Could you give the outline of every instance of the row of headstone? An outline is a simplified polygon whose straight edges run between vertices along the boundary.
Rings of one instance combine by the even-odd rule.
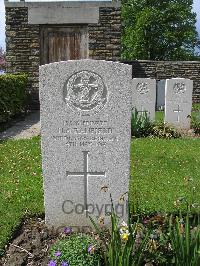
[[[149,116],[152,121],[155,119],[155,111],[156,91],[156,80],[147,78],[148,79],[139,78],[135,78],[134,80],[133,78],[132,95],[133,93],[132,100],[132,107],[137,109],[138,113],[143,115],[145,112]]]
[[[87,59],[54,63],[40,67],[40,84],[42,159],[44,182],[45,218],[47,225],[58,227],[70,226],[79,228],[92,225],[89,216],[107,224],[112,207],[112,203],[118,216],[127,221],[127,198],[130,173],[130,151],[131,127],[132,95],[139,112],[148,111],[152,119],[154,119],[155,101],[156,94],[155,89],[155,80],[145,79],[132,79],[132,67],[121,63]],[[166,97],[167,101],[171,101],[171,115],[178,115],[177,122],[182,121],[183,117],[180,113],[187,114],[186,107],[191,96],[191,81],[171,80],[167,81]]]
[[[192,101],[193,81],[188,79],[178,78],[173,78],[171,79],[167,79],[164,83],[163,79],[160,83],[161,86],[165,85],[164,89],[165,97],[164,96],[165,102],[165,115],[164,122],[173,126],[177,128],[186,129],[190,129],[190,122],[192,106]],[[132,104],[133,108],[136,108],[138,112],[142,114],[147,113],[151,120],[155,120],[156,98],[156,79],[148,79],[134,78],[133,81],[133,95]]]

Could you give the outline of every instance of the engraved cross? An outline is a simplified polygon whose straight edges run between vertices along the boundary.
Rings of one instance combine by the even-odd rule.
[[[180,105],[177,106],[179,107],[175,110],[172,111],[175,113],[177,113],[177,122],[180,122],[180,113],[184,111],[180,109]]]
[[[91,176],[104,176],[105,178],[105,172],[89,172],[88,169],[88,157],[89,151],[83,151],[83,153],[84,167],[83,172],[70,172],[68,171],[66,172],[67,176],[83,176],[84,178],[84,208],[86,212],[86,217],[88,213],[87,205],[87,201],[88,187],[88,177]]]

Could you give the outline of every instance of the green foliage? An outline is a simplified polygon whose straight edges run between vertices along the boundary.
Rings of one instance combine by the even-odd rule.
[[[192,195],[191,199],[187,197],[182,196],[178,198],[175,202],[175,206],[179,208],[179,216],[174,217],[170,216],[169,225],[169,237],[173,254],[173,262],[178,266],[196,266],[200,265],[200,226],[199,221],[200,223],[199,217],[200,218],[199,214],[200,206],[195,200],[196,189],[194,186],[194,180],[188,177],[184,177],[184,182],[188,190]],[[185,215],[183,217],[181,210],[181,205],[186,205],[187,210]],[[192,213],[197,213],[193,217]]]
[[[181,134],[174,128],[168,125],[167,125],[163,122],[151,122],[151,121],[147,113],[148,112],[140,113],[135,107],[133,113],[132,111],[131,126],[131,135],[136,138],[145,137],[152,136],[150,137],[167,138],[165,139],[177,138],[181,137]]]
[[[151,134],[152,134],[153,137],[164,138],[166,139],[177,138],[181,137],[181,134],[174,128],[170,126],[165,124],[164,122],[159,122],[161,123],[157,123],[153,125]]]
[[[196,109],[196,111],[192,113],[191,126],[191,127],[194,131],[195,134],[200,134],[200,110]]]
[[[85,234],[80,235],[76,234],[74,234],[64,239],[60,240],[59,240],[53,245],[50,251],[50,260],[56,262],[56,265],[58,266],[62,265],[62,262],[67,264],[67,263],[71,266],[75,266],[79,265],[84,266],[96,266],[100,265],[100,259],[101,259],[99,251],[99,246],[98,242],[94,240],[95,239],[90,236]]]
[[[104,254],[104,266],[125,266],[148,265],[158,265],[195,266],[199,265],[200,259],[200,227],[197,220],[194,219],[198,216],[190,216],[194,218],[193,222],[189,219],[190,211],[188,208],[185,216],[182,216],[181,211],[177,217],[165,215],[157,214],[149,217],[149,216],[134,215],[134,217],[129,214],[129,221],[127,225],[124,221],[119,226],[119,220],[113,208],[110,215],[111,219],[111,226],[110,230],[101,227],[96,224],[92,218],[90,218],[96,230],[99,235],[103,245],[102,250]]]
[[[151,133],[152,128],[152,124],[148,115],[147,112],[141,113],[135,108],[134,109],[132,113],[131,124],[131,135],[138,138],[139,137],[145,137],[150,135]]]
[[[192,106],[192,111],[200,111],[200,103],[193,103]]]
[[[0,123],[8,121],[11,117],[20,113],[24,110],[26,101],[26,96],[27,76],[24,74],[3,74],[5,75],[0,75]]]
[[[192,8],[193,0],[170,0],[166,1],[160,0],[124,0],[122,3],[122,16],[124,25],[122,42],[123,44],[123,50],[122,55],[123,59],[127,59],[134,60],[132,59],[159,60],[189,60],[196,59],[195,50],[195,46],[199,46],[198,41],[198,34],[195,27],[196,19],[196,14],[192,12]]]
[[[171,216],[169,229],[170,235],[170,240],[172,249],[174,253],[174,261],[176,266],[196,266],[200,265],[200,226],[198,225],[195,227],[191,229],[191,227],[189,219],[189,213],[188,211],[185,220],[185,222],[181,215],[178,217],[176,217],[174,224]]]
[[[113,203],[112,204],[112,210],[110,215],[111,219],[111,230],[108,232],[104,230],[104,231],[96,224],[92,218],[90,218],[97,232],[98,233],[103,244],[104,245],[102,249],[104,252],[104,262],[105,266],[133,266],[140,265],[143,258],[143,250],[147,243],[149,232],[147,231],[145,235],[140,239],[142,240],[138,242],[136,239],[140,230],[137,222],[132,224],[130,218],[128,225],[123,222],[119,227],[119,220],[114,210]],[[128,217],[131,217],[130,213]]]
[[[200,120],[193,120],[192,123],[192,127],[194,131],[195,134],[199,135],[200,133]]]

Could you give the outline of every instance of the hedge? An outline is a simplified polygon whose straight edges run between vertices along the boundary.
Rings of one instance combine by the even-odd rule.
[[[6,122],[12,117],[20,113],[25,110],[26,100],[26,90],[28,78],[26,74],[2,74],[4,75],[0,75],[0,123]]]

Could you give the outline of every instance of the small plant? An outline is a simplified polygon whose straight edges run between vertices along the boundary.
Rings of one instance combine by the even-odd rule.
[[[200,103],[193,103],[192,106],[192,110],[193,112],[200,111]]]
[[[133,108],[132,116],[131,121],[131,135],[138,138],[141,137],[146,137],[150,135],[151,134],[152,126],[152,122],[151,122],[149,117],[147,113],[148,112],[144,112],[140,113],[136,108]]]
[[[193,103],[192,108],[191,123],[191,128],[193,129],[194,133],[198,135],[199,133],[200,135],[200,103]]]
[[[56,242],[52,247],[50,251],[50,260],[48,266],[79,266],[77,265],[86,266],[96,266],[100,265],[100,261],[101,259],[99,251],[99,247],[98,243],[95,239],[88,235],[84,234],[73,234],[63,239]]]
[[[195,134],[200,134],[200,110],[197,110],[197,111],[193,113],[191,121],[191,126],[193,129]]]
[[[191,193],[192,196],[190,200],[183,196],[178,198],[175,202],[175,206],[179,208],[179,216],[176,216],[174,220],[171,215],[169,223],[169,233],[171,245],[174,255],[174,260],[175,265],[180,266],[196,266],[200,265],[200,236],[199,213],[199,209],[198,204],[194,202],[196,190],[193,183],[193,179],[189,177],[184,177],[184,183],[186,187]],[[181,205],[186,205],[187,211],[183,218],[181,211]],[[197,216],[197,221],[194,220]],[[192,220],[193,217],[193,222]]]
[[[164,122],[161,122],[156,124],[152,127],[152,131],[151,135],[154,137],[169,139],[173,138],[177,138],[181,137],[181,134],[174,128],[170,126],[165,124]]]
[[[113,205],[112,199],[111,198],[112,206],[112,210],[110,214],[111,220],[111,227],[110,231],[104,231],[96,224],[92,218],[90,218],[103,244],[102,250],[104,251],[103,256],[104,254],[104,264],[107,266],[131,266],[140,265],[143,260],[143,251],[147,244],[149,234],[148,230],[145,235],[141,229],[140,225],[136,222],[132,224],[130,218],[128,224],[123,221],[119,227],[119,220],[114,210]]]
[[[173,225],[173,223],[172,217],[170,220],[170,226],[169,228],[171,244],[172,249],[174,252],[174,261],[176,266],[196,266],[200,265],[200,228],[198,224],[198,226],[191,229],[189,218],[189,212],[188,210],[185,220],[183,219],[181,215],[178,218],[177,216]]]

